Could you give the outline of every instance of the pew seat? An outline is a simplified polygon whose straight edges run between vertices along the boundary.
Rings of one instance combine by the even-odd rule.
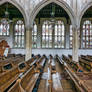
[[[7,88],[18,78],[19,72],[17,67],[16,67],[11,70],[7,72],[2,73],[0,76],[0,91],[2,92]]]

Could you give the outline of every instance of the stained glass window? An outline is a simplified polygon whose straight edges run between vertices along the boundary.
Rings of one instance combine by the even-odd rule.
[[[55,25],[55,30],[54,37],[55,35],[54,39],[55,37],[54,42],[54,47],[57,48],[64,48],[65,44],[65,30],[64,23],[61,21],[57,21]]]
[[[52,26],[50,22],[51,21],[45,21],[42,26],[42,48],[52,48]]]
[[[6,19],[2,19],[0,22],[0,35],[3,36],[8,36],[9,34],[10,25],[9,24],[7,20]]]
[[[55,24],[50,21],[45,21],[42,26],[42,48],[64,48],[65,46],[65,30],[64,23],[61,21],[56,21]]]
[[[32,34],[32,48],[37,48],[37,26],[35,22],[33,27]]]
[[[24,22],[22,20],[18,20],[15,25],[14,30],[14,47],[19,48],[24,48],[24,44],[25,40],[24,37],[25,39],[25,31]]]
[[[83,44],[83,48],[92,48],[92,25],[91,21],[87,20],[85,21],[84,22],[82,28],[83,38],[82,36]]]

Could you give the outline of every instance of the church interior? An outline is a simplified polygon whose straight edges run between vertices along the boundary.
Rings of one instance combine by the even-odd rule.
[[[92,56],[92,0],[0,0],[0,92],[92,92],[92,60],[91,62]]]

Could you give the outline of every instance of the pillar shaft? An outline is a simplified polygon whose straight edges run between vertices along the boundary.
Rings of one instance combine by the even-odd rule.
[[[78,62],[78,51],[79,45],[79,41],[78,36],[79,38],[78,33],[78,32],[77,28],[73,28],[73,50],[72,54],[73,58],[74,61]]]
[[[32,55],[32,28],[28,29],[26,29],[26,50],[25,59],[26,61],[30,59]]]

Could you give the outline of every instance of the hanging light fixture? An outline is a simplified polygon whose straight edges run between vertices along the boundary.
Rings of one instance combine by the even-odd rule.
[[[51,23],[54,24],[55,24],[55,6],[52,2],[52,6],[51,17]]]
[[[8,2],[7,1],[6,8],[4,14],[4,18],[2,18],[1,22],[4,26],[5,25],[6,30],[9,26],[10,21],[9,18],[8,6]]]
[[[5,18],[9,19],[9,15],[8,8],[8,3],[7,1],[5,13]]]
[[[6,8],[4,13],[4,17],[1,21],[2,23],[7,24],[13,21],[9,19],[9,13],[8,8],[9,10],[8,5],[8,1],[6,4]]]
[[[52,2],[52,8],[51,17],[53,17],[54,19],[55,15],[55,6]]]

